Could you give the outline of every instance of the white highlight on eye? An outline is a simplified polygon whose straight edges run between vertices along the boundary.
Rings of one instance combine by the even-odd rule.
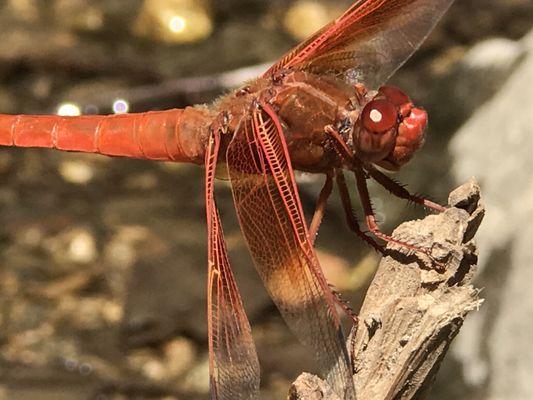
[[[129,104],[126,100],[122,99],[118,99],[116,100],[115,100],[112,106],[113,112],[116,114],[120,114],[127,113],[129,109]]]
[[[77,116],[81,115],[81,111],[79,106],[77,104],[71,103],[62,103],[64,104],[60,104],[57,110],[57,115],[62,116]]]
[[[375,123],[378,123],[382,121],[383,117],[382,113],[376,109],[372,109],[370,112],[369,116],[371,120]]]
[[[181,16],[177,15],[174,15],[170,20],[168,25],[170,30],[175,33],[180,33],[186,30],[187,23],[186,19]]]

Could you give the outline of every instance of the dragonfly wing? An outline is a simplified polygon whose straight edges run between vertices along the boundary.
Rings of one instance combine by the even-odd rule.
[[[305,345],[313,351],[322,372],[333,389],[344,399],[355,398],[351,370],[338,315],[334,306],[333,296],[322,273],[314,250],[310,243],[281,126],[273,110],[267,105],[261,105],[254,109],[249,117],[242,120],[228,149],[227,160],[235,204],[241,227],[258,271],[270,295],[291,329]]]
[[[246,316],[238,289],[231,270],[219,215],[214,198],[214,180],[219,148],[219,139],[217,135],[211,140],[208,150],[206,168],[206,203],[208,226],[208,316],[211,387],[212,399],[221,400],[254,400],[259,399],[259,388],[260,376],[258,359],[252,337],[250,325]]]
[[[299,69],[324,74],[333,75],[351,84],[358,82],[363,83],[371,88],[376,88],[384,83],[418,48],[454,0],[358,0],[340,17],[326,26],[287,54],[265,74],[269,75],[284,68]]]

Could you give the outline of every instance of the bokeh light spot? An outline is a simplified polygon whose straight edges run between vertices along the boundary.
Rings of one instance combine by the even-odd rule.
[[[177,15],[175,15],[170,19],[169,24],[169,28],[172,32],[177,33],[179,33],[184,32],[187,26],[187,22],[186,19],[181,16]]]
[[[81,115],[81,111],[79,106],[77,104],[71,103],[61,103],[57,109],[57,115],[64,116],[77,116]]]
[[[116,114],[120,114],[127,113],[129,110],[129,104],[126,100],[122,99],[118,99],[114,101],[112,108],[114,113]]]

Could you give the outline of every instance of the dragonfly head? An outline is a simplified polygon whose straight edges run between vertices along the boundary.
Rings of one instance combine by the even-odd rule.
[[[415,107],[407,95],[399,89],[391,86],[383,86],[378,91],[376,95],[365,105],[360,114],[353,135],[353,142],[357,156],[363,161],[374,163],[389,170],[395,171],[410,160],[414,154],[424,143],[428,117],[426,111]]]

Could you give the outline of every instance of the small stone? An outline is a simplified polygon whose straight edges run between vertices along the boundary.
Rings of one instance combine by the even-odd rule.
[[[103,316],[106,321],[110,323],[117,324],[121,321],[124,315],[124,309],[122,305],[116,302],[112,302],[110,301],[103,306],[102,312]]]
[[[149,360],[143,365],[142,370],[143,374],[149,378],[155,380],[159,380],[159,381],[163,379],[165,374],[165,367],[161,361],[157,360]]]
[[[102,10],[103,9],[93,5],[85,0],[55,0],[53,9],[55,13],[56,18],[72,29],[78,29],[86,31],[98,31],[104,26],[104,15]]]
[[[213,23],[209,8],[204,0],[145,0],[140,13],[134,25],[133,31],[137,35],[143,37],[150,37],[163,42],[170,43],[190,43],[199,41],[208,37],[213,32]]]
[[[207,358],[201,362],[195,365],[189,372],[185,378],[183,382],[183,390],[207,394],[209,391],[209,362]]]
[[[65,181],[72,183],[81,185],[86,184],[92,180],[94,176],[94,171],[91,165],[87,164],[86,162],[80,161],[69,160],[62,163],[59,167],[59,172]]]
[[[91,233],[85,230],[80,230],[74,232],[68,248],[68,256],[73,262],[87,264],[92,263],[96,259],[97,255],[97,251],[96,246],[95,239]]]
[[[329,7],[325,4],[320,3],[316,1],[303,0],[299,0],[292,5],[287,12],[284,19],[284,24],[285,28],[295,39],[300,40],[306,39],[309,36],[328,23],[340,12],[340,8]]]
[[[197,353],[194,344],[189,340],[185,338],[178,338],[171,341],[164,346],[164,353],[168,370],[167,371],[170,379],[181,375],[189,369],[193,364],[196,358]]]
[[[7,5],[7,10],[11,12],[17,18],[23,21],[28,22],[35,22],[39,17],[40,13],[38,0],[8,0]]]

